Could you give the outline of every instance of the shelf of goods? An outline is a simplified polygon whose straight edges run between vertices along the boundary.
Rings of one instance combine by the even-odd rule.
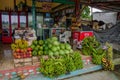
[[[64,28],[40,28],[40,30],[39,28],[37,32],[38,34],[36,35],[40,35],[40,39],[43,39],[44,40],[50,37],[55,36],[57,37],[67,29]],[[42,34],[42,35],[41,36],[41,34]]]
[[[15,30],[14,38],[15,40],[19,39],[23,39],[27,41],[29,46],[30,45],[31,45],[33,40],[36,40],[37,38],[35,34],[35,30],[33,29],[26,29],[22,30],[24,29],[18,29],[20,30]]]

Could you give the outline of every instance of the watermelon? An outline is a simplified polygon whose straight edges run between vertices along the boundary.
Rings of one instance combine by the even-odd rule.
[[[59,50],[59,53],[60,55],[64,55],[65,54],[63,50]]]
[[[50,44],[47,45],[49,46],[47,47],[52,48],[52,45]]]
[[[43,49],[46,51],[48,51],[49,48],[47,46]]]
[[[33,51],[32,54],[33,56],[37,56],[37,52],[35,51]]]
[[[59,52],[58,51],[54,53],[54,56],[59,56]]]
[[[43,53],[44,55],[48,54],[48,51],[44,51]]]
[[[51,40],[56,41],[58,41],[58,38],[56,37],[52,37]]]
[[[43,54],[43,51],[38,51],[38,54],[39,56]]]
[[[43,40],[39,40],[39,45],[43,45],[44,41],[43,43]]]
[[[71,52],[68,50],[64,50],[65,54],[69,54]]]
[[[53,56],[53,52],[51,51],[49,51],[49,56]]]
[[[35,39],[33,42],[34,45],[37,45],[38,43],[37,39],[36,41]]]
[[[43,46],[39,46],[39,49],[42,50],[43,50]]]
[[[57,45],[55,46],[59,45],[59,42],[58,41],[53,41],[53,45]]]
[[[70,49],[70,53],[73,53],[73,51],[74,50]]]
[[[35,51],[38,51],[39,49],[38,45],[37,47],[34,48]]]
[[[57,50],[60,50],[60,48],[61,47],[57,46]]]
[[[33,49],[35,48],[35,45],[31,44],[33,45],[29,46]]]
[[[60,45],[60,49],[64,50],[65,48],[65,46],[62,42]]]
[[[57,50],[57,47],[54,47],[54,46],[50,49],[54,52],[58,51]]]
[[[71,49],[71,46],[69,44],[65,44],[65,48],[69,50]]]

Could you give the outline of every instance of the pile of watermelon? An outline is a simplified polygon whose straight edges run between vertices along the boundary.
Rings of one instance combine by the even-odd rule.
[[[56,56],[61,56],[67,54],[73,53],[73,51],[70,44],[66,43],[61,43],[59,42],[57,37],[50,37],[52,38],[48,38],[48,39],[44,41],[42,40],[36,41],[38,40],[33,41],[32,45],[29,47],[31,47],[33,51],[32,52],[32,56],[39,56],[43,55]]]
[[[48,39],[44,41],[43,49],[43,53],[44,55],[55,56],[59,56],[72,53],[73,51],[71,47],[68,43],[60,43],[57,38],[58,37],[50,37],[52,38],[48,38]]]
[[[43,47],[44,41],[42,40],[36,41],[38,40],[35,40],[31,43],[33,44],[29,47],[31,47],[33,51],[32,52],[32,56],[38,56],[43,55]]]

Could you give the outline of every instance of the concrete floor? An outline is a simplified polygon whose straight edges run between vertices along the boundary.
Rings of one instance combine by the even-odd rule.
[[[90,73],[84,74],[77,76],[65,79],[61,79],[64,80],[120,80],[120,76],[119,78],[115,73],[108,71],[104,71],[103,70],[99,71]],[[24,79],[26,80],[45,80],[43,79],[38,75],[33,75],[35,76],[29,76],[29,78]],[[57,79],[53,79],[51,80],[55,80]],[[46,80],[47,80],[47,79],[46,78]]]
[[[120,78],[117,77],[113,72],[107,71],[97,71],[99,72],[94,72],[82,75],[76,76],[71,78],[65,79],[63,80],[120,80]]]

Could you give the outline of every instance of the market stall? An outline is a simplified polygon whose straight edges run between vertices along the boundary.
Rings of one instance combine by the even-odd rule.
[[[13,37],[14,39],[12,45],[11,43],[11,48],[12,62],[14,67],[12,69],[0,71],[0,78],[3,79],[12,79],[10,80],[17,79],[29,79],[29,75],[34,75],[39,74],[41,78],[48,80],[57,79],[62,79],[82,74],[102,69],[109,70],[114,70],[114,66],[112,52],[112,46],[108,43],[102,44],[98,41],[94,35],[93,31],[82,31],[81,26],[81,19],[79,18],[80,14],[80,9],[81,11],[85,8],[89,13],[89,7],[86,8],[86,6],[82,8],[79,5],[79,0],[76,0],[76,2],[65,0],[66,1],[54,0],[52,1],[57,2],[61,1],[60,2],[60,3],[54,3],[50,0],[45,2],[41,0],[32,0],[27,4],[26,5],[26,0],[25,1],[21,1],[16,3],[16,10],[18,13],[18,24],[16,28],[15,26],[14,32],[14,36],[11,36],[12,30],[11,21],[9,25],[10,35],[11,39]],[[40,21],[42,20],[37,21],[36,16],[37,11],[39,14],[39,10],[40,11],[44,12],[38,17],[44,21]],[[28,16],[28,13],[24,17],[22,11],[28,12],[32,12],[32,16]],[[75,49],[74,50],[73,45],[80,45],[80,49]],[[69,3],[73,5],[68,5],[66,6],[62,3],[66,3],[64,2]],[[11,20],[11,15],[9,15],[9,19]],[[36,26],[41,23],[40,27]],[[32,8],[32,11],[29,11],[30,8]],[[85,16],[87,14],[85,14],[81,16]],[[66,19],[69,19],[67,23]],[[17,22],[15,21],[14,26]],[[74,40],[72,41],[72,43],[70,39]],[[69,13],[69,16],[65,16],[68,15]],[[11,8],[10,11],[12,11]],[[37,6],[40,5],[42,6]],[[9,22],[8,20],[7,23]],[[29,22],[30,24],[27,23]],[[11,40],[6,40],[9,41]]]

